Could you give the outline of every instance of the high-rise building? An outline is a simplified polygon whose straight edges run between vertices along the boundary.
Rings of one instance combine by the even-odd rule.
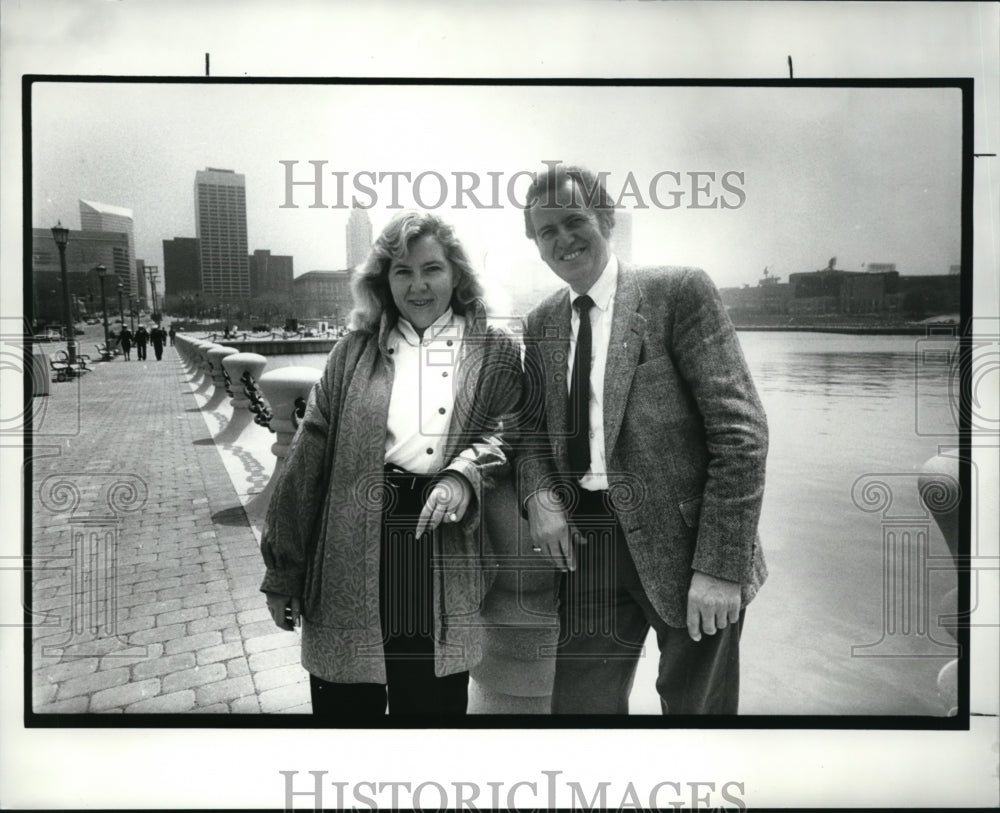
[[[67,275],[75,318],[100,314],[102,310],[101,286],[104,285],[105,301],[111,311],[117,308],[117,284],[121,282],[124,297],[129,279],[128,256],[129,246],[127,235],[121,232],[89,231],[70,230],[66,247]],[[32,314],[35,319],[57,321],[63,318],[63,294],[59,253],[49,228],[32,228]],[[98,266],[104,266],[108,275],[102,282],[98,270]]]
[[[292,294],[294,273],[292,256],[274,255],[268,250],[259,248],[248,258],[250,277],[250,288],[252,297],[271,294],[291,298]]]
[[[365,209],[352,208],[346,227],[347,266],[352,269],[365,262],[371,250],[373,239],[372,225]]]
[[[196,233],[199,245],[202,292],[229,300],[249,298],[250,294],[245,186],[245,176],[232,170],[208,168],[195,174],[195,194]]]
[[[168,296],[188,294],[200,294],[202,290],[200,268],[200,250],[197,238],[185,237],[176,237],[171,240],[163,240],[163,255],[164,267],[163,284],[164,294]]]
[[[126,235],[128,250],[126,270],[115,268],[124,287],[123,293],[127,296],[134,296],[137,292],[133,271],[135,267],[134,226],[132,209],[80,199],[79,203],[81,223],[81,230],[122,233]]]

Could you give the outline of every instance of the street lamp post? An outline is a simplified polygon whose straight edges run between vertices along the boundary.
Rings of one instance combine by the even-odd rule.
[[[158,273],[158,266],[144,266],[144,270],[148,278],[151,290],[152,308],[152,313],[158,313],[156,285]]]
[[[119,310],[120,320],[122,325],[124,326],[124,320],[123,297],[123,285],[120,281],[117,283],[117,287]]]
[[[100,283],[100,288],[103,316],[104,334],[106,347],[110,348],[110,333],[107,312],[106,295],[104,282],[107,275],[107,268],[103,265],[96,266]]]
[[[67,340],[68,368],[69,375],[73,375],[76,369],[77,349],[75,334],[75,327],[72,316],[71,299],[65,253],[68,240],[69,229],[61,226],[61,221],[57,221],[57,226],[51,228],[52,233],[59,252],[61,277],[64,301],[64,317]]]
[[[130,308],[130,329],[134,334],[135,328],[135,323],[134,323],[136,308],[136,298],[130,296],[129,300]]]

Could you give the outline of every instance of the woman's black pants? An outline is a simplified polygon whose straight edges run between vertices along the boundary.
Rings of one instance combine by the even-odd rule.
[[[372,719],[384,716],[387,702],[390,715],[465,715],[467,706],[469,673],[465,672],[437,678],[434,671],[434,624],[432,554],[434,540],[431,531],[415,537],[415,527],[435,477],[431,475],[415,475],[387,465],[385,477],[389,493],[383,509],[380,566],[380,618],[383,636],[387,683],[332,683],[311,675],[310,680],[313,713],[331,722]]]

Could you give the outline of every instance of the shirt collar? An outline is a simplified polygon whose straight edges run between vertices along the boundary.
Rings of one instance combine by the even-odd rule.
[[[618,260],[614,254],[610,254],[609,259],[598,279],[586,293],[593,301],[596,307],[603,311],[607,311],[611,304],[615,293],[619,268]],[[576,300],[576,295],[571,291],[571,301]]]
[[[424,340],[433,340],[453,327],[454,316],[452,308],[450,307],[424,331]],[[399,315],[394,331],[411,346],[418,346],[422,340],[410,322],[403,317]]]

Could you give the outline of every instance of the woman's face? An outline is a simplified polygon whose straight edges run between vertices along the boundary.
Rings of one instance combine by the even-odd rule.
[[[444,314],[450,305],[452,294],[456,284],[455,275],[438,240],[432,235],[423,235],[412,242],[406,255],[400,259],[394,259],[390,264],[388,276],[391,293],[395,304],[401,315],[411,323],[415,329],[424,330]]]

